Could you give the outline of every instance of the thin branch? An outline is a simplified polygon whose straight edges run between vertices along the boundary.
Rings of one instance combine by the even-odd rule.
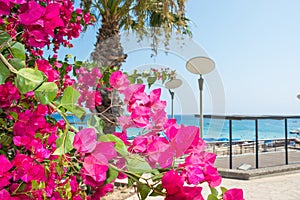
[[[10,71],[16,74],[18,74],[18,72],[7,60],[3,55],[4,54],[0,53],[0,59],[6,66]]]

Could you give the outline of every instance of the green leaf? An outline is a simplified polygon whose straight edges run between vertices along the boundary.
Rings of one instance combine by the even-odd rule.
[[[61,137],[57,138],[56,143],[57,148],[54,152],[53,155],[63,155],[71,151],[74,147],[73,148],[73,143],[75,135],[75,133],[71,132],[67,132],[66,135],[64,134],[61,135]]]
[[[109,184],[110,183],[116,179],[118,175],[118,171],[110,167],[109,166],[108,172],[107,170],[105,184]]]
[[[139,84],[143,84],[143,80],[139,78],[137,80],[138,85]]]
[[[60,106],[64,107],[66,109],[71,112],[76,116],[79,118],[81,118],[84,116],[85,112],[85,110],[79,106],[77,105],[78,99],[80,95],[80,94],[77,90],[70,86],[68,86],[64,91],[63,96],[61,100],[61,104]]]
[[[10,59],[9,62],[15,69],[19,70],[25,67],[26,65],[25,60],[24,60],[17,58],[12,58],[14,59]]]
[[[105,122],[99,117],[95,115],[93,115],[88,119],[87,124],[87,126],[90,127],[94,128],[97,132],[98,133],[101,135],[103,134],[103,131],[105,127]]]
[[[152,180],[155,181],[161,180],[161,178],[162,178],[164,174],[162,173],[160,173],[152,177]]]
[[[64,91],[63,96],[61,100],[61,106],[65,107],[66,106],[72,106],[77,104],[78,100],[79,96],[80,98],[80,94],[77,90],[70,86],[68,86]]]
[[[218,192],[217,189],[213,188],[210,188],[211,192],[211,194],[216,195],[214,196],[218,196]]]
[[[222,194],[224,194],[227,190],[228,189],[224,187],[220,187]]]
[[[9,41],[11,38],[9,34],[5,32],[0,30],[0,46],[4,43]]]
[[[208,200],[218,200],[218,199],[215,195],[211,194],[210,194],[207,199]]]
[[[162,83],[164,83],[166,81],[167,77],[167,75],[165,71],[163,72],[162,73]]]
[[[10,116],[13,117],[13,118],[16,122],[18,119],[18,114],[15,112],[10,112]]]
[[[145,200],[148,196],[151,191],[151,189],[149,188],[150,187],[142,183],[138,182],[137,187],[139,193],[141,198],[141,200]]]
[[[0,119],[0,124],[5,127],[7,127],[7,123],[5,122],[4,121],[1,117]]]
[[[18,58],[22,60],[25,60],[26,59],[25,50],[26,52],[25,47],[25,46],[19,42],[13,42],[12,46],[10,48],[12,52],[14,58]]]
[[[127,148],[126,146],[122,140],[116,136],[111,134],[104,134],[106,135],[101,135],[99,139],[100,141],[107,142],[115,142],[115,150],[120,154],[123,156],[129,155],[128,154]]]
[[[151,171],[152,169],[148,163],[146,162],[144,158],[140,157],[141,156],[134,154],[129,155],[131,156],[126,157],[126,166],[129,171],[132,171],[138,174],[140,174]]]
[[[3,134],[0,135],[0,144],[3,146],[8,146],[12,143],[12,139],[11,136],[8,135],[3,133]]]
[[[147,80],[149,89],[151,86],[152,85],[153,85],[157,79],[157,77],[148,77]]]
[[[136,78],[132,76],[128,76],[128,80],[130,81],[130,84],[134,84],[136,82]]]
[[[156,191],[162,192],[163,189],[162,184],[160,184],[156,186],[154,191],[149,195],[152,196],[161,196],[161,194],[160,194]]]
[[[41,71],[30,68],[23,68],[18,71],[16,81],[17,86],[20,92],[21,93],[23,94],[27,92],[35,90],[38,86],[42,84],[44,80],[44,75]]]
[[[40,133],[36,133],[34,137],[35,138],[43,139],[43,135]]]
[[[32,180],[32,189],[34,190],[39,189],[39,185],[37,181],[36,180]]]
[[[57,94],[58,90],[58,89],[57,85],[53,82],[44,82],[40,87],[35,90],[34,94],[38,101],[39,101],[43,104],[48,104],[52,102],[55,98]]]
[[[136,177],[129,174],[124,173],[127,175],[128,179],[128,187],[132,187],[130,186],[135,185],[133,184],[139,182],[139,178]]]
[[[0,84],[6,83],[5,82],[5,80],[9,77],[10,73],[10,72],[6,66],[5,67],[4,62],[3,64],[1,60],[0,63]]]
[[[85,110],[81,107],[77,105],[73,106],[65,106],[66,109],[71,112],[77,117],[82,120],[83,120],[83,119],[85,115]]]

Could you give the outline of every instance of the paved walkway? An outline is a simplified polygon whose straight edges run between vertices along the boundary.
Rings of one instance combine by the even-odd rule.
[[[300,172],[298,172],[293,174],[283,175],[276,176],[250,180],[245,180],[223,179],[222,186],[227,188],[231,188],[235,187],[238,188],[242,188],[244,192],[244,196],[245,200],[296,200],[300,199]],[[209,189],[204,184],[204,188],[202,193],[206,200],[209,193]],[[149,197],[148,200],[163,200],[163,197]],[[126,199],[129,200],[139,200],[136,196]]]
[[[229,179],[223,178],[222,186],[228,188],[234,188],[234,187],[243,189],[244,193],[245,200],[296,200],[300,199],[300,171],[296,171],[290,174],[277,175],[270,177],[266,177],[248,180],[241,180]],[[259,167],[263,167],[283,165],[285,164],[285,153],[282,151],[276,152],[268,152],[259,154]],[[243,163],[252,165],[252,167],[255,167],[255,154],[245,154],[234,156],[233,161],[233,168],[236,169],[239,165]],[[220,168],[229,168],[229,156],[217,156],[216,167]],[[295,163],[300,161],[300,151],[291,150],[289,153],[289,163]],[[203,191],[202,193],[206,200],[208,195],[210,193],[209,188],[205,185],[203,185]],[[149,197],[148,200],[163,200],[163,197]],[[126,199],[129,200],[137,200],[139,199],[135,196]]]

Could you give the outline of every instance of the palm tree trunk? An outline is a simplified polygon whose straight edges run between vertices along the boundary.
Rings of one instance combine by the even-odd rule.
[[[112,20],[111,17],[102,17],[102,25],[99,29],[94,51],[91,55],[93,61],[99,64],[103,67],[108,66],[113,69],[120,69],[122,62],[125,62],[127,55],[123,51],[120,40],[118,20]],[[96,111],[99,113],[104,113],[100,115],[100,116],[105,123],[104,133],[106,134],[115,132],[116,123],[117,121],[117,117],[120,116],[121,107],[117,106],[110,107],[113,105],[120,104],[120,99],[118,95],[113,93],[105,88],[101,88],[100,91],[102,98],[102,105],[96,107]]]

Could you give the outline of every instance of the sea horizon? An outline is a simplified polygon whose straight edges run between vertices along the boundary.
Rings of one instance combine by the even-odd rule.
[[[204,130],[203,138],[208,141],[210,140],[225,141],[229,141],[229,120],[208,118],[203,118]],[[258,140],[281,139],[285,138],[285,127],[284,120],[262,119],[258,119]],[[255,140],[255,120],[232,120],[232,136],[233,140]],[[196,117],[197,114],[175,114],[174,117],[177,121],[178,124],[182,124],[186,126],[199,126],[200,117]],[[288,127],[288,132],[291,130],[295,130],[300,128],[300,117],[298,118],[287,119]],[[81,126],[86,128],[87,117],[82,121],[76,117],[72,116],[68,116],[68,119],[78,127]],[[127,131],[128,137],[135,137],[142,134],[142,130],[137,128],[132,128]],[[56,120],[61,119],[61,117],[57,114],[53,115]],[[296,135],[288,133],[288,138],[292,138],[296,137]],[[116,131],[121,131],[118,127]],[[169,119],[172,116],[168,115]]]

